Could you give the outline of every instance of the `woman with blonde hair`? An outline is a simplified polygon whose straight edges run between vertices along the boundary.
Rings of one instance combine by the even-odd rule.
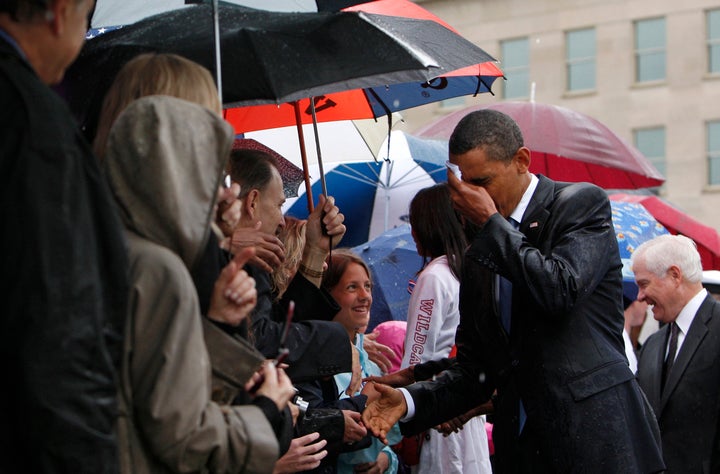
[[[273,286],[273,290],[276,300],[281,299],[298,270],[300,263],[301,263],[306,240],[306,227],[307,221],[289,216],[284,216],[285,226],[281,228],[278,237],[283,243],[285,248],[285,258],[280,267],[275,270],[272,274]]]
[[[123,65],[106,94],[102,105],[96,134],[93,143],[93,152],[103,162],[106,153],[108,136],[118,116],[135,100],[152,95],[162,95],[175,97],[203,106],[221,117],[222,109],[217,88],[209,71],[197,63],[178,55],[167,53],[144,53],[135,57]],[[207,314],[210,298],[216,278],[223,266],[229,262],[217,247],[228,239],[227,234],[235,227],[240,215],[240,204],[237,199],[240,189],[234,182],[230,188],[219,186],[215,216],[215,221],[212,225],[213,233],[208,243],[203,261],[193,269],[193,274],[200,297],[202,313]]]
[[[104,99],[93,144],[93,150],[98,158],[102,160],[105,154],[108,135],[113,124],[122,111],[134,100],[149,95],[167,95],[183,99],[203,106],[219,114],[223,113],[216,85],[209,71],[198,64],[179,55],[162,53],[146,53],[137,56],[125,64],[119,72]]]

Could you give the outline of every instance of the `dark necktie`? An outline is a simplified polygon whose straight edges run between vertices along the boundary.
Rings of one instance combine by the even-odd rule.
[[[675,360],[676,356],[678,340],[679,326],[674,322],[670,322],[669,333],[668,352],[667,357],[665,361],[662,381],[663,389]]]
[[[512,283],[504,277],[499,276],[499,302],[500,319],[503,327],[508,336],[510,335],[512,312]],[[521,433],[524,427],[526,420],[526,413],[521,399],[519,402],[519,429],[518,433]],[[507,219],[516,231],[519,227],[519,223],[512,218]]]
[[[501,324],[508,335],[510,334],[511,324],[512,300],[512,283],[501,275],[499,278],[499,307]]]
[[[501,324],[508,335],[510,335],[512,314],[512,283],[504,277],[499,276],[499,308]],[[515,229],[518,229],[519,225],[514,219],[508,217],[508,220]]]

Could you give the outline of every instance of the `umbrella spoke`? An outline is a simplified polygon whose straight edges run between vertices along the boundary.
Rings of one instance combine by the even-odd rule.
[[[379,174],[370,163],[363,163],[363,165],[367,165],[367,168],[372,176],[373,176],[377,179],[372,179],[367,175],[356,169],[345,164],[342,164],[331,170],[341,176],[351,179],[374,188],[379,187],[381,183]]]

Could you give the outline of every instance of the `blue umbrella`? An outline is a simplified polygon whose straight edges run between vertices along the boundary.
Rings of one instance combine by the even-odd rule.
[[[406,320],[408,304],[415,277],[422,266],[422,258],[418,254],[408,224],[404,224],[382,234],[369,242],[352,248],[369,266],[372,274],[373,286],[373,300],[368,331],[371,331],[379,323],[390,320]]]
[[[436,183],[447,182],[447,177],[445,163],[448,157],[448,142],[444,140],[437,140],[417,137],[409,134],[405,134],[405,138],[407,142],[410,153],[414,161],[428,173]]]
[[[379,161],[326,164],[325,179],[328,193],[334,197],[339,208],[344,215],[347,232],[342,242],[342,246],[357,246],[379,235],[384,231],[406,223],[409,203],[418,190],[433,185],[440,178],[445,179],[446,175],[444,168],[435,174],[428,173],[415,157],[420,156],[427,158],[434,156],[445,157],[447,153],[443,146],[428,140],[412,141],[409,135],[398,132],[392,132],[389,159],[387,152],[387,144],[383,145],[379,153]],[[298,218],[306,218],[308,213],[304,193],[303,191],[295,202],[288,201],[285,213]],[[312,186],[312,195],[321,193],[321,183],[317,180]],[[342,150],[329,154],[333,156],[343,156]]]
[[[610,201],[612,209],[612,218],[619,247],[620,255],[623,265],[623,291],[625,296],[632,300],[636,299],[638,290],[634,279],[634,275],[630,267],[630,258],[637,247],[644,242],[660,235],[669,233],[643,206],[637,203],[617,201]]]

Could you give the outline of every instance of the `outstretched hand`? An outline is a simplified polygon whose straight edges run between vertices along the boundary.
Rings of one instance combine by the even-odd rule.
[[[361,390],[362,384],[362,368],[360,362],[359,351],[351,342],[352,366],[351,375],[351,379],[349,384],[344,393],[349,396],[353,396]]]
[[[315,469],[327,454],[327,450],[323,449],[328,442],[320,437],[319,433],[315,432],[298,438],[294,438],[291,442],[289,450],[275,463],[273,474],[288,474]]]
[[[415,382],[413,369],[413,365],[392,373],[381,376],[370,376],[363,379],[363,382],[374,382],[391,386],[392,387],[403,387],[411,384]]]
[[[380,384],[375,384],[375,390],[379,393],[379,398],[373,402],[367,405],[362,414],[362,421],[368,430],[385,444],[388,445],[387,435],[394,424],[398,422],[407,412],[407,406],[403,394],[398,390],[386,385]]]
[[[278,268],[285,257],[285,249],[283,243],[276,236],[260,231],[262,223],[258,222],[254,228],[236,228],[231,237],[230,250],[233,253],[237,253],[246,248],[251,247],[255,248],[255,254],[250,263],[266,271],[271,273],[274,268]]]
[[[494,406],[491,400],[488,401],[478,406],[473,408],[467,412],[460,415],[435,427],[436,430],[446,436],[452,433],[456,433],[463,428],[466,423],[474,417],[495,412],[494,411]]]
[[[342,410],[345,424],[343,440],[344,443],[351,443],[360,441],[367,435],[367,429],[361,424],[361,414],[352,410]]]
[[[253,248],[248,248],[237,254],[233,259],[221,272],[214,286],[207,317],[215,321],[235,326],[242,322],[254,308],[257,302],[257,292],[255,286],[255,280],[243,270],[244,265],[256,254]]]
[[[376,341],[380,333],[375,331],[365,335],[363,341],[363,347],[368,354],[368,358],[376,364],[380,368],[383,373],[388,373],[392,365],[387,355],[393,355],[394,353],[391,348]]]

